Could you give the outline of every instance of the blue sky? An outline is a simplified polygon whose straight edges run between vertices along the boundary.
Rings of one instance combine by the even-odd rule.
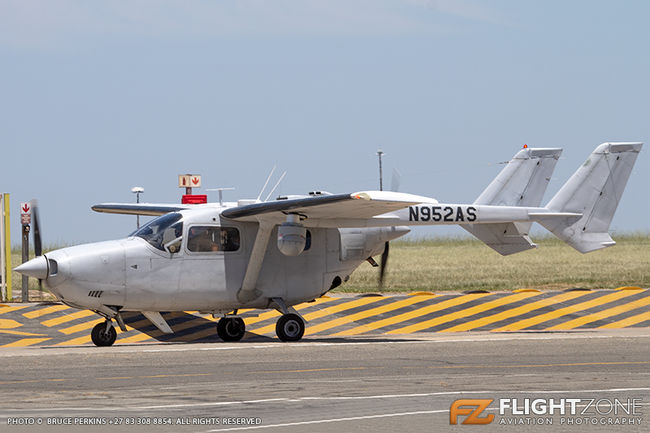
[[[386,184],[394,167],[402,172],[401,191],[431,196],[447,202],[471,202],[522,145],[565,148],[546,197],[550,197],[598,144],[607,141],[647,141],[650,134],[649,2],[557,1],[295,0],[149,1],[0,1],[0,101],[1,189],[12,194],[13,242],[18,243],[18,202],[39,198],[45,243],[75,243],[121,237],[134,229],[135,217],[98,214],[89,210],[92,204],[109,201],[134,202],[131,186],[144,186],[143,202],[179,202],[178,173],[202,174],[204,187],[237,187],[226,199],[255,198],[273,164],[288,172],[278,192],[303,193],[315,189],[343,192],[377,188],[377,148],[385,150]],[[612,226],[615,231],[648,231],[648,148],[640,156]],[[427,228],[417,234],[451,233],[439,228]]]

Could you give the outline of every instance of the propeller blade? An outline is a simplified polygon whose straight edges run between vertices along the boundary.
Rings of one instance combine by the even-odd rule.
[[[34,246],[35,256],[37,257],[42,255],[42,245],[40,229],[40,223],[38,209],[38,205],[37,200],[33,199],[31,202],[32,212],[32,229]]]
[[[389,251],[389,241],[385,242],[385,248],[381,256],[380,274],[379,277],[379,287],[381,288],[383,287],[383,283],[385,272],[386,266],[388,261]]]

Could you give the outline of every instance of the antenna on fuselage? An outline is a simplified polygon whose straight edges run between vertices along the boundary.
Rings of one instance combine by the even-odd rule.
[[[220,206],[223,206],[223,202],[222,193],[224,191],[231,190],[235,190],[235,188],[233,187],[225,187],[221,188],[218,188],[208,189],[205,191],[218,191],[219,195],[219,202]]]
[[[256,201],[260,201],[260,199],[274,172],[276,168],[275,164],[265,182],[263,187],[260,192],[257,198],[256,197]]]
[[[279,185],[285,176],[287,172],[285,171],[281,176],[275,185],[267,196],[264,201],[268,201],[271,196],[276,189]]]

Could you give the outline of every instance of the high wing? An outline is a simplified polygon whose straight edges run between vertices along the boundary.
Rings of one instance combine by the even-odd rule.
[[[360,227],[366,225],[368,219],[421,203],[438,203],[435,199],[411,194],[385,191],[366,191],[346,194],[327,195],[285,200],[257,203],[224,210],[221,216],[235,220],[256,222],[262,220],[271,223],[281,223],[286,220],[286,214],[296,214],[301,216],[302,222],[306,227],[323,226],[333,226],[337,227],[352,226]]]
[[[136,215],[159,216],[171,212],[189,209],[192,205],[151,204],[147,203],[105,203],[92,206],[92,210],[103,213]]]

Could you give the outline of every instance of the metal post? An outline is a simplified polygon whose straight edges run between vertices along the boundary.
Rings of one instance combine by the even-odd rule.
[[[140,203],[139,197],[140,193],[142,193],[144,192],[144,188],[140,187],[133,187],[131,190],[131,192],[136,194],[136,203]],[[140,226],[140,222],[139,217],[140,215],[138,214],[136,218],[137,222],[137,227],[139,230]]]
[[[29,232],[30,226],[25,224],[22,227],[22,263],[26,263],[29,259]],[[22,274],[22,302],[29,302],[28,276]]]
[[[13,299],[12,290],[12,266],[10,226],[10,194],[6,192],[3,196],[4,207],[2,214],[4,221],[4,238],[5,242],[3,248],[5,248],[6,292],[7,300],[10,301]]]
[[[384,153],[380,148],[377,152],[377,153],[379,160],[379,187],[380,191],[383,191],[383,181],[382,162],[382,156]]]
[[[137,215],[137,226],[138,230],[140,228],[140,224],[139,215]],[[137,192],[136,195],[136,203],[140,204],[139,203],[139,196],[140,192]]]
[[[0,211],[0,267],[1,281],[0,285],[1,293],[1,301],[7,301],[6,282],[6,271],[5,246],[4,215],[4,209],[1,204],[4,203],[4,195],[0,193],[0,207],[2,207],[2,211]]]

